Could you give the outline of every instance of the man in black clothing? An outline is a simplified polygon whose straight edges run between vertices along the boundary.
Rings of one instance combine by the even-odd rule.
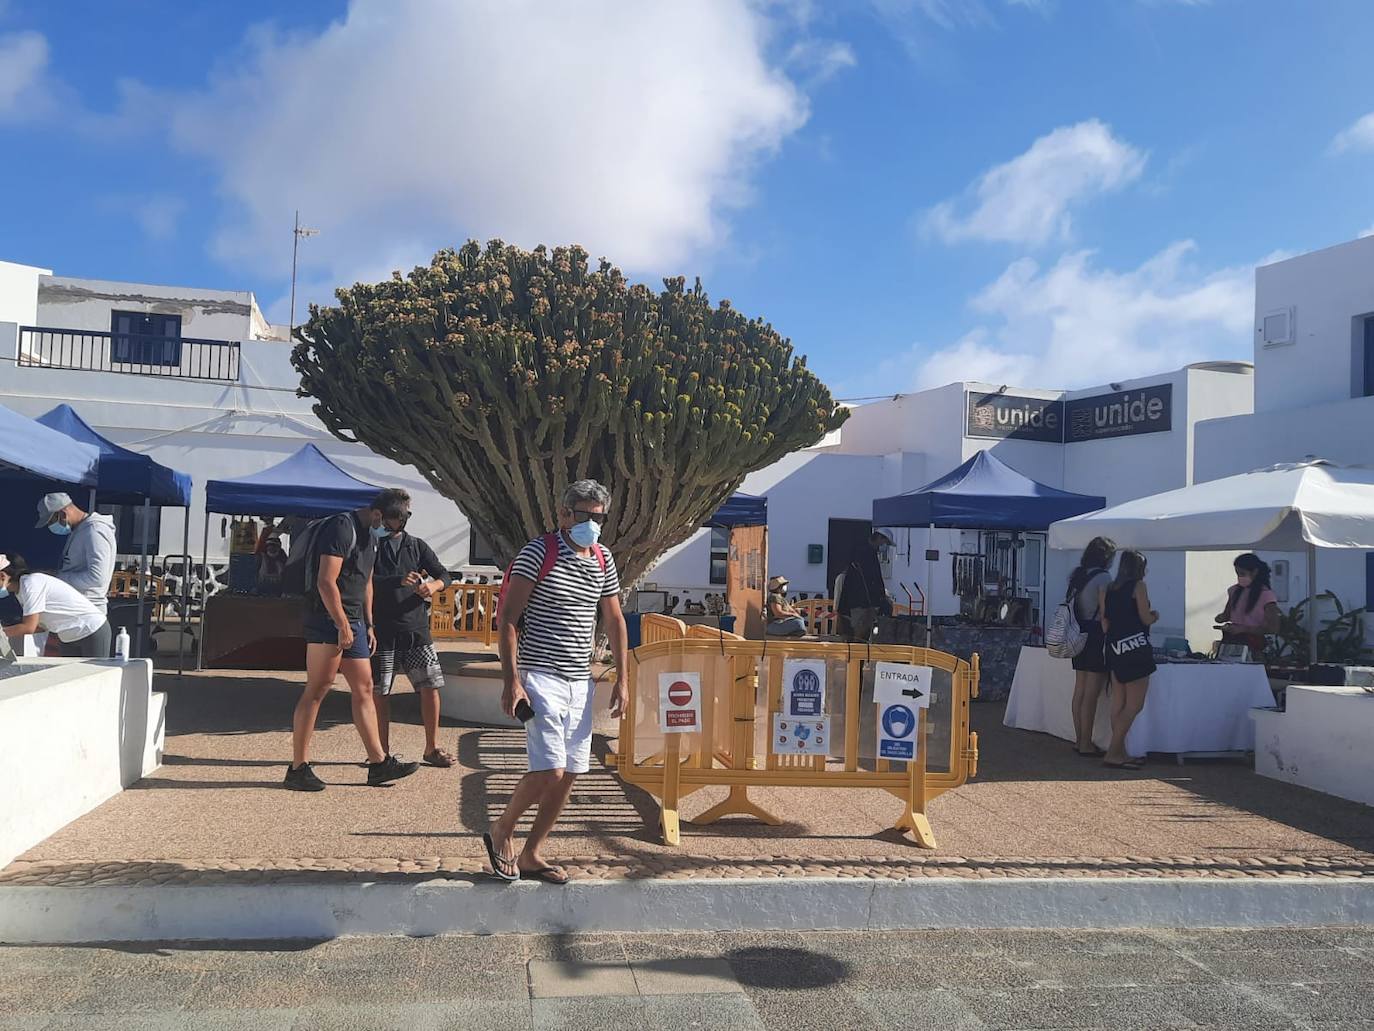
[[[384,509],[390,506],[393,495],[405,493],[384,489],[368,507],[328,518],[314,539],[310,560],[317,571],[308,593],[304,632],[307,648],[307,681],[293,716],[293,761],[284,777],[287,789],[318,792],[327,786],[310,768],[307,755],[321,703],[341,670],[351,691],[353,719],[367,753],[368,785],[381,785],[413,774],[419,763],[401,763],[382,746],[378,730],[369,658],[375,646],[372,615],[373,599],[372,576]]]
[[[867,543],[857,546],[851,562],[845,573],[843,596],[840,600],[840,611],[846,613],[849,621],[852,641],[870,641],[880,615],[891,615],[893,602],[887,591],[881,567],[879,548],[892,545],[892,541],[885,533],[874,530]]]
[[[382,512],[382,525],[388,535],[380,539],[374,571],[374,610],[377,647],[372,656],[373,689],[382,749],[389,751],[390,697],[398,671],[405,673],[419,697],[426,741],[423,760],[430,765],[446,768],[453,766],[455,756],[437,745],[440,711],[440,690],[445,684],[430,633],[430,599],[450,585],[451,579],[428,543],[407,533],[405,527],[410,517],[410,496],[403,491],[395,491]]]

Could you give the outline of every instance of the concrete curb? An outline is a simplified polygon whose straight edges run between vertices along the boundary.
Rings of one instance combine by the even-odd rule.
[[[114,941],[323,938],[354,934],[426,936],[445,934],[910,929],[928,928],[1257,926],[1374,924],[1374,878],[1142,879],[1050,878],[873,880],[800,878],[708,880],[584,880],[561,889],[543,885],[434,880],[411,884],[370,882],[240,886],[72,887],[0,886],[0,942],[42,944]]]

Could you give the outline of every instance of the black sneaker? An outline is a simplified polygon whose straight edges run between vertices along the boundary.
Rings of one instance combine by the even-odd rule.
[[[420,764],[416,762],[402,762],[394,755],[389,755],[378,763],[368,765],[368,773],[367,782],[369,786],[378,786],[407,777],[416,772]]]
[[[327,785],[316,775],[308,762],[302,764],[298,767],[288,767],[284,783],[285,788],[300,791],[323,791]]]

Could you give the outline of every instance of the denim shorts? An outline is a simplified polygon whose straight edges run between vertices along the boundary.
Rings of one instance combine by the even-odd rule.
[[[307,617],[303,627],[304,638],[307,644],[320,644],[337,646],[338,638],[338,630],[329,618]],[[342,659],[366,659],[370,658],[366,627],[361,619],[349,623],[354,635],[353,643],[342,655]]]

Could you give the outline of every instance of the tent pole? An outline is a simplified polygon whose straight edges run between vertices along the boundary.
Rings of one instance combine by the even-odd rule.
[[[927,544],[927,594],[925,603],[927,631],[926,648],[933,648],[933,602],[935,591],[935,585],[933,577],[933,563],[930,557],[930,553],[933,548],[935,525],[933,521],[929,526]]]
[[[150,523],[150,498],[145,498],[143,509],[143,521],[140,562],[139,567],[137,637],[133,654],[138,657],[143,657],[143,646],[145,639],[145,580],[149,572],[148,556]]]
[[[207,586],[208,556],[209,514],[207,506],[205,514],[205,521],[203,539],[203,558],[201,572],[201,606],[200,627],[198,635],[198,652],[197,669],[203,668],[204,642],[207,622],[208,602]]]
[[[1317,601],[1317,555],[1316,546],[1309,542],[1307,549],[1307,574],[1309,601],[1308,611],[1309,625],[1309,666],[1318,663],[1317,644],[1317,630],[1318,624]]]
[[[96,512],[97,506],[97,488],[93,486],[89,489],[88,498],[87,512],[92,513]]]
[[[183,677],[184,671],[185,636],[188,620],[187,610],[189,603],[189,585],[191,558],[189,551],[189,522],[190,504],[184,506],[183,537],[183,568],[181,578],[181,591],[180,622],[178,633],[178,678]]]

